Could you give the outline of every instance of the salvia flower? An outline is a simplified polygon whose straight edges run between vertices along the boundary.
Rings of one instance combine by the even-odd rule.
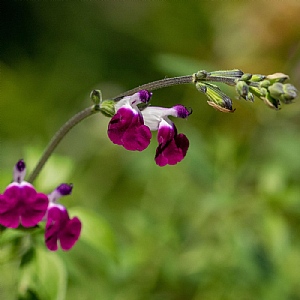
[[[71,194],[72,190],[72,185],[66,184],[60,184],[49,196],[49,205],[48,210],[46,216],[46,220],[45,241],[47,248],[52,251],[56,251],[58,248],[58,242],[59,240],[62,249],[67,250],[71,249],[77,241],[80,235],[81,229],[81,221],[76,217],[70,218],[67,209],[62,205],[57,203],[57,201],[60,197]]]
[[[3,194],[0,194],[0,224],[9,228],[17,228],[20,224],[24,227],[34,227],[42,220],[47,210],[49,200],[46,194],[39,193],[35,190],[34,186],[24,180],[26,170],[26,166],[23,160],[19,160],[15,166],[13,174],[14,181],[8,185]]]
[[[156,150],[155,160],[157,165],[161,166],[170,165],[174,165],[181,161],[185,156],[187,152],[189,145],[189,141],[184,134],[177,134],[177,130],[174,123],[167,117],[170,116],[182,118],[186,118],[192,113],[187,108],[181,105],[175,105],[174,107],[170,108],[155,107],[149,106],[142,111],[143,117],[144,117],[145,125],[149,127],[151,131],[158,130],[157,139],[159,144]]]
[[[130,96],[125,97],[116,103],[115,107],[116,113],[112,118],[108,126],[108,136],[114,144],[122,145],[125,149],[135,151],[133,150],[142,151],[147,148],[150,142],[151,138],[151,133],[149,128],[144,125],[143,117],[137,105],[142,103],[147,104],[153,94],[145,90],[142,90]]]
[[[157,165],[161,166],[170,165],[174,165],[181,161],[185,156],[189,146],[189,142],[187,138],[184,134],[177,134],[177,130],[174,124],[167,116],[186,118],[192,113],[187,108],[181,105],[175,105],[174,107],[168,108],[149,106],[148,104],[152,94],[146,90],[141,90],[131,96],[125,97],[115,104],[115,108],[116,112],[109,123],[108,128],[108,135],[112,142],[116,144],[121,145],[128,150],[136,150],[141,151],[147,148],[150,142],[152,136],[151,131],[158,131],[157,138],[159,144],[156,151],[155,160]],[[141,103],[143,107],[138,106]]]

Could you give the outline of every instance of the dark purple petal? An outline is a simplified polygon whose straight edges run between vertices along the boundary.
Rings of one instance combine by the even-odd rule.
[[[20,172],[24,171],[26,166],[24,160],[22,159],[18,161],[16,165],[16,169]]]
[[[68,184],[64,183],[60,185],[56,188],[56,189],[61,196],[63,196],[70,195],[72,191],[73,187],[73,185],[72,184]]]
[[[152,97],[152,93],[146,90],[141,90],[137,93],[139,94],[140,101],[144,103],[148,103],[151,97]]]
[[[133,150],[141,151],[147,148],[150,142],[151,138],[151,131],[146,125],[145,127],[142,115],[138,111],[132,110],[128,108],[120,108],[113,118],[111,120],[108,127],[108,135],[111,141],[116,144],[121,145],[128,150],[135,151]]]
[[[177,113],[177,117],[182,118],[187,118],[192,112],[191,108],[190,110],[185,107],[185,106],[179,104],[173,107],[176,111]]]
[[[48,211],[46,228],[45,235],[45,242],[48,249],[55,252],[58,248],[58,241],[60,241],[61,246],[63,250],[68,250],[72,248],[78,239],[81,231],[81,223],[79,219],[75,217],[70,220],[67,210],[63,207],[58,205],[50,207]]]
[[[76,217],[75,217],[68,221],[68,222],[59,235],[60,243],[63,250],[68,250],[72,248],[78,239],[80,235],[82,225],[81,224],[80,220]]]
[[[114,144],[123,145],[123,141],[122,138],[124,134],[132,122],[133,118],[139,113],[137,111],[136,113],[133,109],[122,107],[117,112],[112,118],[108,126],[108,136],[110,139]]]
[[[167,143],[161,144],[157,147],[155,159],[157,165],[162,166],[164,166],[168,164],[170,165],[174,165],[181,161],[185,156],[187,152],[189,146],[189,142],[185,135],[183,134],[179,134],[169,141]]]
[[[25,227],[32,227],[36,225],[41,221],[45,214],[48,206],[49,201],[47,195],[41,193],[37,193],[33,187],[29,184],[24,184],[20,185],[15,182],[7,187],[4,193],[0,198],[0,224],[7,227],[12,228],[16,228],[20,224]]]
[[[150,141],[152,136],[151,132],[149,128],[143,124],[143,119],[141,115],[137,115],[133,120],[131,124],[128,128],[124,134],[122,138],[123,145],[125,149],[133,151],[137,150],[138,151],[142,151],[147,148],[150,143]]]
[[[16,164],[14,168],[13,177],[15,182],[21,183],[23,180],[25,176],[26,172],[26,167],[25,163],[23,159],[20,159]]]
[[[165,121],[164,125],[160,125],[158,130],[157,139],[159,144],[164,144],[168,142],[173,139],[176,134],[177,131],[175,126],[173,123],[172,126],[166,122]]]
[[[62,210],[55,206],[48,209],[47,220],[45,231],[45,242],[48,249],[52,251],[56,251],[58,248],[57,241],[58,243],[58,235],[61,227],[65,224],[68,219],[68,216],[66,211],[65,214]]]

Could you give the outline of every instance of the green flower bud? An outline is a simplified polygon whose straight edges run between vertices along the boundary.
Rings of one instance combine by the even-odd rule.
[[[253,102],[254,101],[254,97],[252,93],[250,92],[248,84],[244,81],[241,81],[241,80],[237,82],[236,86],[236,90],[239,96],[245,99],[245,100]]]
[[[232,102],[230,98],[220,90],[218,86],[214,85],[215,84],[208,83],[196,82],[196,87],[200,92],[205,93],[208,98],[209,99],[208,104],[212,106],[216,109],[223,112],[233,112],[232,106]]]
[[[264,80],[260,82],[259,86],[262,88],[268,88],[271,84],[269,80],[264,79]]]
[[[273,109],[278,110],[280,105],[280,101],[277,99],[272,98],[268,93],[265,97],[261,97],[261,98],[267,106],[268,106]]]
[[[252,74],[251,81],[254,82],[259,82],[265,79],[266,77],[266,76],[258,74],[254,74],[253,76]]]
[[[204,80],[207,76],[208,72],[204,70],[200,70],[202,71],[198,71],[198,72],[193,74],[193,80],[195,83],[200,80]]]
[[[240,80],[244,81],[248,81],[252,78],[252,74],[248,73],[244,73],[246,74],[243,74]]]
[[[100,111],[103,115],[107,117],[111,117],[115,115],[115,101],[113,100],[105,100],[100,103]]]
[[[266,78],[272,83],[279,82],[283,83],[285,80],[289,79],[289,76],[283,73],[273,73],[275,74],[268,75]]]
[[[284,103],[288,104],[292,102],[297,96],[297,92],[298,92],[296,88],[291,84],[284,84],[283,89],[284,89],[284,93],[281,98]]]
[[[236,90],[239,95],[240,96],[244,98],[248,95],[249,89],[249,88],[246,82],[244,81],[238,81],[236,85]]]
[[[101,103],[102,99],[102,94],[100,90],[93,90],[90,95],[90,97],[92,101],[95,105],[99,105]]]
[[[283,84],[279,82],[277,82],[270,86],[268,90],[269,90],[271,97],[275,98],[276,99],[280,99],[281,95],[285,93],[284,92]]]
[[[272,86],[269,87],[270,96],[274,98],[282,101],[287,104],[292,102],[297,96],[297,90],[293,85],[289,84],[283,84],[279,82],[275,82]]]

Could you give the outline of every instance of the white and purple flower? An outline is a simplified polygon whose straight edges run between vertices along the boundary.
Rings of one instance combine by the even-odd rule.
[[[59,198],[63,196],[71,194],[72,189],[72,185],[66,184],[60,184],[49,196],[49,204],[46,216],[47,222],[46,220],[45,242],[48,249],[55,252],[58,248],[58,242],[59,240],[62,249],[67,250],[71,249],[79,238],[82,226],[80,220],[76,217],[70,218],[68,212],[66,208],[60,204],[56,203]]]
[[[189,145],[189,141],[184,134],[177,134],[177,130],[175,124],[167,117],[170,116],[182,118],[186,118],[192,113],[187,108],[181,105],[176,105],[172,108],[152,107],[150,106],[143,110],[142,113],[145,121],[145,125],[149,127],[151,131],[158,130],[157,139],[159,144],[156,150],[155,160],[157,165],[161,166],[170,165],[174,165],[181,161],[185,156],[187,152]]]
[[[121,100],[115,105],[116,114],[112,118],[108,126],[108,136],[114,144],[122,145],[125,149],[135,151],[133,150],[142,151],[147,148],[150,142],[151,138],[151,133],[150,129],[146,126],[145,127],[143,117],[137,105],[141,103],[147,104],[151,98],[152,94],[145,90],[142,90],[137,93],[131,96],[125,97]]]
[[[152,94],[144,89],[130,96],[125,97],[115,104],[116,113],[112,118],[108,126],[108,135],[112,142],[116,144],[121,145],[128,150],[136,150],[141,151],[147,148],[150,142],[151,136],[151,131],[158,131],[157,138],[159,144],[156,151],[155,160],[157,165],[161,166],[170,165],[174,165],[181,161],[185,156],[189,146],[189,142],[187,138],[184,134],[177,134],[177,130],[174,124],[167,116],[186,118],[192,113],[187,108],[181,105],[176,105],[171,108],[156,107],[148,106],[141,111],[137,105],[141,103],[148,104]]]
[[[8,185],[3,194],[0,194],[0,224],[9,228],[17,228],[20,224],[24,227],[34,227],[42,220],[47,210],[49,200],[46,194],[39,193],[35,190],[34,186],[24,180],[26,169],[24,161],[20,159],[15,166],[13,174],[14,182]]]
[[[71,194],[72,189],[72,185],[66,184],[62,184],[55,189],[50,195],[36,192],[34,186],[24,180],[26,169],[25,164],[23,160],[19,160],[14,168],[14,182],[8,185],[3,194],[0,194],[0,225],[10,228],[16,228],[20,225],[27,228],[37,226],[41,221],[46,221],[45,236],[45,242],[48,249],[55,252],[58,248],[58,240],[62,249],[67,250],[71,249],[79,238],[81,230],[81,221],[76,217],[70,219],[67,211],[65,207],[56,203],[60,197]]]

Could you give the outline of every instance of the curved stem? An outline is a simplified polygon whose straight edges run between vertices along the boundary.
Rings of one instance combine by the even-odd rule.
[[[113,100],[117,101],[122,98],[126,96],[132,95],[140,90],[146,90],[151,91],[170,86],[177,85],[193,83],[193,79],[194,79],[193,75],[188,75],[184,76],[170,78],[167,78],[148,83],[135,88],[125,92],[113,98]]]
[[[59,143],[66,134],[77,124],[84,119],[92,115],[97,112],[98,112],[94,107],[89,107],[80,112],[75,115],[62,126],[56,133],[51,140],[47,146],[38,163],[33,171],[29,177],[28,182],[31,183],[33,182],[40,172],[44,165],[47,161]]]
[[[53,137],[46,148],[39,161],[35,168],[29,177],[28,182],[31,183],[34,181],[49,158],[59,143],[62,139],[73,127],[84,119],[100,111],[99,107],[95,106],[92,106],[78,113],[74,116],[61,127]],[[149,83],[140,86],[123,93],[113,98],[113,100],[117,101],[125,96],[131,95],[140,90],[145,89],[150,91],[170,86],[184,84],[193,83],[193,75],[188,75],[179,77],[167,78]]]

